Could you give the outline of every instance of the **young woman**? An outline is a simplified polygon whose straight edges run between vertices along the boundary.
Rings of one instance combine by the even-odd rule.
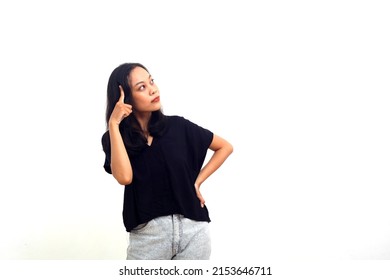
[[[125,185],[123,213],[124,225],[130,236],[126,259],[209,259],[211,250],[208,224],[210,220],[205,201],[200,192],[200,185],[220,167],[233,150],[232,145],[222,138],[182,117],[176,116],[166,116],[161,112],[160,92],[148,70],[140,63],[125,63],[114,69],[108,81],[106,115],[107,129],[102,138],[103,149],[106,156],[104,167],[121,185]],[[214,152],[207,164],[203,165],[208,149]]]

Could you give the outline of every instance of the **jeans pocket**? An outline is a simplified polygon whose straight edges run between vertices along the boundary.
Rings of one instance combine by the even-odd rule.
[[[137,226],[130,231],[133,233],[139,233],[145,230],[150,226],[151,222],[152,221],[149,221],[145,223],[142,223]]]

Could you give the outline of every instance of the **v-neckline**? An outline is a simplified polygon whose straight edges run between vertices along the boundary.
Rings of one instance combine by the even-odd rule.
[[[154,137],[153,136],[149,136],[148,138],[148,142],[145,144],[149,147],[151,147],[154,141]],[[151,138],[150,142],[149,139],[149,138]]]

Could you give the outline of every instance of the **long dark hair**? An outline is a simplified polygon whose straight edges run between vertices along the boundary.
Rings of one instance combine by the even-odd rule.
[[[119,85],[121,85],[125,94],[124,102],[133,106],[133,97],[130,85],[129,84],[129,76],[134,68],[140,67],[149,72],[146,67],[139,63],[124,63],[114,69],[109,78],[107,89],[106,123],[107,128],[108,130],[108,123],[115,106],[119,99],[120,95]],[[120,131],[126,148],[130,154],[136,154],[144,148],[147,140],[136,117],[135,117],[133,112],[121,122],[119,126]],[[151,136],[156,137],[160,136],[162,134],[165,127],[165,116],[161,109],[153,112],[151,118],[148,124],[148,130]]]

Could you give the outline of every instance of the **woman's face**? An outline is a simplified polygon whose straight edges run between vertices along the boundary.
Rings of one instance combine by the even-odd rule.
[[[132,92],[133,100],[134,104],[133,105],[134,109],[139,112],[151,112],[159,110],[161,107],[160,98],[160,94],[158,88],[150,74],[146,70],[141,67],[136,67],[131,71],[129,79],[129,84]]]

